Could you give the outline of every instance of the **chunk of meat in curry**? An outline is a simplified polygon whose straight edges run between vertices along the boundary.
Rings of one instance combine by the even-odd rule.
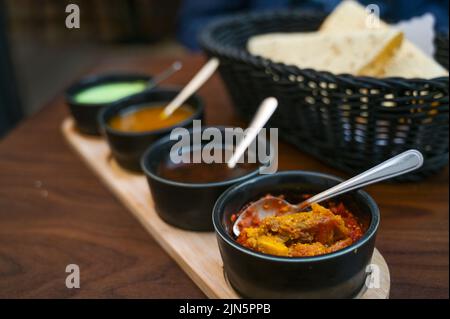
[[[321,255],[339,250],[350,245],[361,237],[363,233],[361,227],[355,217],[342,206],[334,207],[331,210],[317,204],[312,204],[312,212],[303,212],[278,216],[271,216],[260,221],[259,225],[254,227],[247,227],[243,228],[240,235],[237,240],[240,244],[253,250],[272,255],[296,257]]]

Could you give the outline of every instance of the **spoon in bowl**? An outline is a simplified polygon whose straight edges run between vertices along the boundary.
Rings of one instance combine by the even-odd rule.
[[[228,168],[233,169],[236,165],[238,161],[244,153],[248,147],[256,137],[275,111],[278,105],[277,99],[273,97],[268,97],[262,101],[248,128],[247,132],[236,148],[236,150],[227,162]]]
[[[302,212],[313,203],[319,203],[323,201],[353,190],[384,180],[398,176],[415,170],[421,167],[424,160],[422,154],[416,150],[408,150],[358,175],[335,186],[311,197],[297,205],[293,205],[282,199],[274,196],[268,195],[249,205],[239,216],[233,225],[233,231],[234,235],[239,236],[241,229],[241,222],[248,216],[261,220],[269,216],[276,216],[280,215],[280,209],[282,214]]]
[[[170,116],[177,109],[193,94],[208,80],[219,66],[219,60],[216,58],[211,58],[197,73],[185,87],[181,91],[163,110],[160,115],[161,119],[164,119]]]
[[[182,68],[182,64],[180,61],[176,61],[169,67],[149,80],[147,87],[147,89],[150,89],[156,86],[171,76]]]

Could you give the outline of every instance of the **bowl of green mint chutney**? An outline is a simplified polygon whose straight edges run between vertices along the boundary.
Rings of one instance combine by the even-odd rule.
[[[93,135],[100,135],[100,130],[97,120],[99,111],[104,107],[108,106],[128,97],[141,93],[147,90],[151,77],[147,75],[137,74],[108,74],[110,75],[90,76],[82,79],[68,88],[66,91],[65,97],[71,113],[76,123],[77,128],[81,133]]]

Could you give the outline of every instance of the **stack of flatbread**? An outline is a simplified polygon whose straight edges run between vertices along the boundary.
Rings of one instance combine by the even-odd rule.
[[[403,37],[403,33],[391,27],[382,21],[368,21],[377,17],[369,17],[364,7],[352,0],[346,0],[341,3],[323,23],[318,32],[300,33],[274,33],[255,36],[248,41],[248,49],[251,53],[285,64],[295,65],[301,68],[310,68],[339,74],[346,73],[356,75],[379,77],[391,77],[398,76],[408,78],[423,78],[427,79],[443,76],[448,76],[448,71],[424,53],[412,43]]]

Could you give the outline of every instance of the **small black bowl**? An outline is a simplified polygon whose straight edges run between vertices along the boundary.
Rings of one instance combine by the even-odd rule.
[[[366,279],[366,267],[370,263],[374,249],[376,233],[379,225],[379,210],[373,199],[366,192],[358,191],[343,195],[335,200],[341,201],[352,211],[367,228],[366,232],[361,239],[352,245],[336,252],[319,256],[296,258],[272,256],[253,251],[242,246],[236,242],[232,233],[232,226],[231,215],[238,212],[244,205],[269,193],[273,195],[315,193],[333,186],[342,181],[338,177],[317,173],[301,171],[289,171],[257,177],[227,190],[218,200],[213,211],[213,222],[215,229],[226,275],[233,288],[245,298],[352,298],[362,289]],[[290,201],[296,203],[291,197]]]
[[[108,123],[115,116],[119,114],[135,110],[140,108],[149,107],[149,104],[161,102],[161,104],[167,104],[178,94],[180,90],[175,88],[167,89],[159,88],[144,92],[119,101],[114,104],[104,108],[99,112],[98,119],[101,130],[106,137],[114,158],[123,167],[132,171],[138,172],[142,172],[140,164],[141,158],[145,151],[151,144],[165,135],[170,133],[175,127],[190,127],[193,120],[202,119],[203,115],[203,102],[198,96],[193,95],[185,102],[194,109],[194,114],[188,119],[173,126],[157,130],[142,132],[125,132],[113,129]]]
[[[258,175],[260,166],[248,174],[236,178],[218,182],[206,183],[185,183],[167,179],[158,175],[158,167],[161,162],[166,160],[172,148],[177,141],[175,140],[170,140],[170,135],[156,142],[147,150],[142,159],[142,169],[146,174],[153,200],[154,200],[156,211],[163,220],[172,225],[179,228],[194,231],[214,231],[211,216],[212,209],[218,197],[228,188],[233,184],[240,183],[248,179]],[[190,140],[192,142],[193,129],[189,130]],[[202,139],[201,146],[205,145],[209,142]],[[224,127],[217,127],[223,133],[225,129]],[[221,146],[226,145],[223,137]],[[198,144],[194,144],[193,147],[198,147]],[[203,127],[202,132],[207,128]]]
[[[98,124],[98,114],[101,109],[118,101],[116,101],[109,103],[98,103],[94,104],[80,103],[76,101],[75,96],[82,91],[88,88],[109,83],[143,81],[150,82],[151,77],[147,75],[137,74],[108,74],[110,75],[90,76],[82,79],[68,88],[65,94],[65,100],[69,107],[71,113],[76,122],[77,127],[79,131],[85,134],[96,135],[100,135],[100,130]]]

